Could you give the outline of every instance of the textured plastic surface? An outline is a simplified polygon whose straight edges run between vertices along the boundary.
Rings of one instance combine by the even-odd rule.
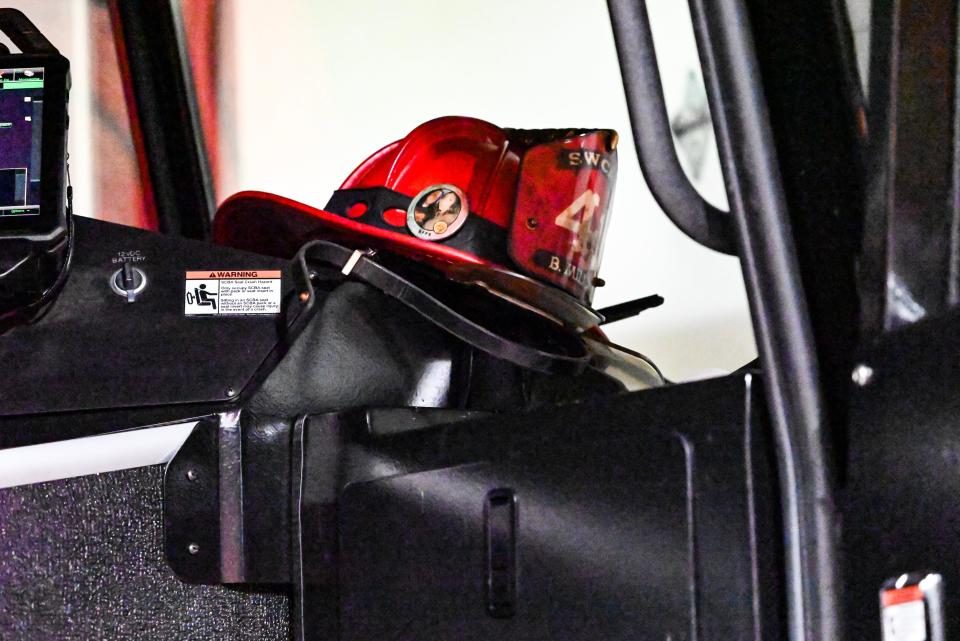
[[[198,318],[184,316],[185,272],[191,270],[285,269],[289,262],[108,223],[76,217],[76,252],[71,273],[61,294],[40,322],[11,329],[0,341],[0,362],[18,365],[4,368],[4,381],[0,389],[0,415],[10,415],[222,401],[243,389],[280,339],[281,332],[275,316],[217,316]],[[132,304],[110,288],[111,276],[129,259],[147,276],[148,284]],[[289,272],[285,272],[283,287],[290,291]]]
[[[297,589],[297,607],[308,629],[325,631],[315,639],[449,641],[575,640],[618,641],[629,638],[683,641],[781,637],[777,535],[766,433],[754,375],[739,376],[592,400],[577,404],[396,434],[374,435],[335,415],[311,417],[305,426],[296,428],[294,452],[303,456],[300,520],[314,536],[303,538],[303,585]],[[515,498],[515,553],[503,572],[487,572],[490,492],[510,492]]]
[[[0,637],[5,641],[88,641],[94,639],[136,639],[140,641],[209,641],[286,641],[289,637],[288,597],[281,593],[239,591],[217,586],[193,586],[180,582],[166,564],[162,552],[161,493],[162,467],[155,466],[0,490]]]
[[[401,629],[420,641],[555,639],[628,639],[643,629],[645,638],[684,641],[693,639],[693,551],[690,546],[692,498],[687,492],[688,464],[683,440],[658,437],[643,438],[644,449],[657,459],[657,466],[630,466],[612,456],[605,440],[579,440],[554,445],[530,440],[499,461],[399,476],[349,487],[341,498],[342,584],[341,639],[354,641],[394,638]],[[517,577],[516,614],[511,618],[491,617],[485,592],[484,509],[488,492],[499,487],[515,490],[517,501]],[[533,457],[536,449],[550,453],[539,461]],[[627,452],[631,444],[616,439]]]

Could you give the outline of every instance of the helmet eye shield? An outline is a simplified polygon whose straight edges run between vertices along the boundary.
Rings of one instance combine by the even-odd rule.
[[[359,168],[326,205],[326,211],[375,227],[468,252],[487,262],[518,271],[563,290],[584,304],[589,304],[597,274],[617,170],[616,146],[617,134],[611,130],[498,130],[499,137],[490,132],[492,125],[466,118],[445,118],[425,124],[395,146],[396,154],[377,154]],[[379,170],[377,166],[388,163],[389,171]],[[439,206],[445,213],[434,212]]]
[[[509,252],[514,263],[525,273],[558,286],[585,303],[590,301],[599,266],[616,176],[617,162],[614,133],[609,131],[598,131],[569,139],[545,143],[532,148],[525,153],[521,167],[515,208],[510,231]]]

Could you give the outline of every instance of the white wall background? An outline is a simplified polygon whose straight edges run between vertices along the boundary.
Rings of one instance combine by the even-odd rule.
[[[637,318],[608,326],[608,334],[616,341],[650,355],[670,379],[683,380],[716,369],[734,369],[756,356],[738,260],[700,247],[677,230],[661,212],[647,190],[637,163],[609,19],[604,0],[355,0],[344,2],[234,0],[226,13],[224,49],[234,53],[221,100],[226,116],[223,153],[237,164],[221,184],[224,195],[244,188],[271,191],[320,207],[356,165],[381,146],[402,136],[422,122],[441,115],[470,115],[509,127],[612,127],[621,132],[619,177],[601,274],[608,284],[596,294],[595,305],[601,307],[652,293],[664,295],[666,304]],[[686,3],[675,0],[649,0],[668,105],[676,105],[684,98],[689,70],[699,68]],[[711,201],[723,202],[720,168],[714,159],[703,171],[701,187]],[[429,100],[423,100],[424,87],[435,86]]]

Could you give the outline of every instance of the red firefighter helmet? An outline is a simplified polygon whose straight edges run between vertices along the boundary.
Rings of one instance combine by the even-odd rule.
[[[268,194],[243,191],[222,204],[214,224],[214,240],[236,247],[280,255],[292,255],[304,241],[321,237],[359,248],[385,249],[440,268],[454,280],[476,283],[497,294],[569,324],[588,327],[597,319],[588,309],[595,285],[615,182],[617,133],[605,129],[537,130],[503,129],[484,121],[465,117],[443,117],[428,122],[373,154],[352,173],[321,210]]]

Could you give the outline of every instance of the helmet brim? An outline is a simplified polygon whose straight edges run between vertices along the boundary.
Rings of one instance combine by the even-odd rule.
[[[284,258],[292,258],[302,245],[311,240],[324,239],[360,249],[385,250],[432,266],[458,282],[478,285],[494,294],[562,324],[581,330],[596,326],[603,318],[565,292],[463,251],[440,244],[421,241],[410,236],[362,224],[339,215],[270,193],[247,190],[230,197],[219,207],[213,222],[213,238],[215,242],[242,250]]]

